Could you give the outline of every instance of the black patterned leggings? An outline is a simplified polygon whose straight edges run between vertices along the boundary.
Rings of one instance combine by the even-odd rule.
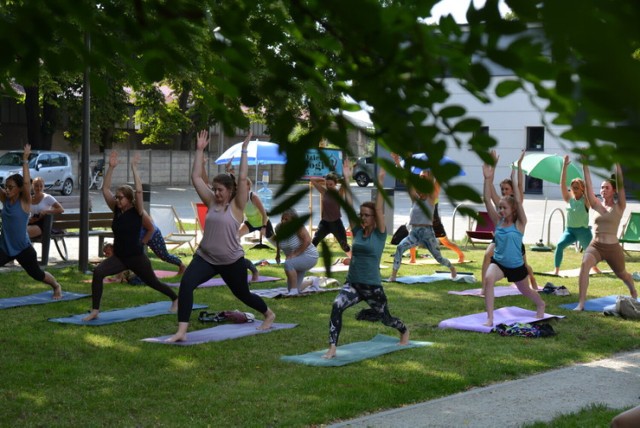
[[[396,329],[403,335],[407,330],[405,324],[399,319],[391,316],[388,307],[386,295],[382,286],[374,286],[356,283],[346,283],[344,287],[334,301],[331,316],[330,323],[329,340],[330,344],[337,345],[342,325],[342,316],[344,311],[348,308],[364,300],[376,312],[381,315],[382,324]]]

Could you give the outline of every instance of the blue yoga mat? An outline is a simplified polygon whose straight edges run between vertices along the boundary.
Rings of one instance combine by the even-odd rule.
[[[63,290],[61,299],[53,300],[53,290],[25,296],[6,298],[0,299],[0,309],[4,309],[22,306],[42,304],[52,303],[75,300],[90,296],[89,294],[84,294],[69,292]]]
[[[584,310],[589,311],[602,312],[606,306],[615,305],[617,299],[617,295],[612,295],[604,297],[588,300],[585,303]],[[561,304],[560,307],[572,310],[577,307],[578,303]]]
[[[405,346],[398,345],[399,339],[400,338],[379,334],[369,341],[363,342],[357,342],[337,347],[336,357],[331,359],[325,359],[321,357],[328,351],[326,350],[313,352],[301,355],[287,356],[282,356],[280,360],[314,366],[332,367],[341,366],[393,352],[400,351],[412,348],[432,345],[432,342],[427,342],[411,341]]]
[[[88,313],[86,313],[59,318],[50,318],[49,321],[54,322],[80,325],[97,326],[127,321],[135,319],[152,317],[162,315],[176,314],[169,311],[172,302],[166,301],[161,302],[157,302],[135,307],[105,311],[100,313],[98,318],[90,321],[83,321],[82,318],[86,317]],[[204,309],[208,307],[207,305],[194,304],[192,309]]]
[[[259,334],[267,333],[278,330],[294,328],[298,324],[290,324],[274,323],[270,329],[266,330],[257,330],[257,327],[261,325],[262,321],[255,320],[255,322],[239,324],[225,324],[210,328],[195,331],[187,333],[187,340],[180,342],[165,342],[170,336],[165,336],[141,339],[147,342],[171,345],[188,346],[237,338]]]

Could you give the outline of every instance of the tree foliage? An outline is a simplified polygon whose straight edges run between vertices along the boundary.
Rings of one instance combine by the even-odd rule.
[[[5,0],[0,7],[0,82],[5,88],[10,81],[36,82],[43,66],[51,76],[82,73],[85,66],[136,81],[138,87],[168,80],[190,92],[193,99],[169,112],[192,122],[184,137],[189,138],[194,129],[219,121],[228,133],[249,123],[242,106],[263,113],[271,135],[286,150],[290,159],[301,159],[305,151],[325,139],[347,150],[346,131],[351,125],[333,110],[360,108],[344,101],[343,93],[373,108],[374,138],[383,146],[406,157],[410,152],[428,152],[430,167],[451,199],[479,199],[471,189],[447,184],[458,172],[437,163],[449,146],[470,147],[481,161],[490,161],[489,150],[497,144],[491,137],[477,132],[483,124],[462,106],[452,105],[445,78],[455,79],[480,102],[488,102],[491,77],[487,67],[490,62],[513,71],[513,79],[498,86],[498,96],[507,96],[515,90],[526,90],[549,103],[545,109],[555,123],[568,126],[563,137],[575,143],[575,150],[584,153],[594,165],[609,166],[615,162],[625,162],[631,178],[640,181],[636,143],[639,139],[640,64],[635,57],[640,39],[640,4],[612,0],[506,1],[517,19],[503,19],[498,12],[498,0],[489,0],[477,11],[471,2],[467,15],[469,26],[460,26],[450,17],[442,18],[437,25],[426,25],[418,18],[427,16],[437,0],[293,0],[289,1],[237,0],[222,2],[210,0],[143,1],[35,0],[27,2]],[[288,162],[284,173],[288,184],[303,174],[303,162]],[[306,120],[305,131],[294,141],[288,138],[301,119]],[[86,49],[84,35],[91,33],[91,50]],[[188,105],[196,106],[197,112],[186,112]]]

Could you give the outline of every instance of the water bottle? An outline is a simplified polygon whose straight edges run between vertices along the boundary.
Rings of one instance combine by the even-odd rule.
[[[268,171],[264,171],[262,178],[262,187],[256,192],[261,200],[267,214],[272,208],[272,190],[268,188],[269,179],[269,175]]]

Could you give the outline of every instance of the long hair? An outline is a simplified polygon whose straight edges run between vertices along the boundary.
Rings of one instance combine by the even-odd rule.
[[[5,181],[5,183],[9,181],[10,180],[14,182],[17,188],[18,187],[22,192],[22,189],[24,185],[24,180],[23,175],[15,173],[17,174],[10,175]]]
[[[136,204],[135,197],[135,193],[132,187],[129,185],[124,184],[120,186],[115,190],[121,192],[132,204],[134,207]]]
[[[213,178],[212,183],[219,184],[225,187],[230,190],[231,194],[230,201],[236,196],[237,190],[237,184],[235,178],[232,174],[226,173],[222,173],[217,175]]]
[[[514,196],[515,195],[506,195],[508,196],[503,196],[502,198],[510,207],[512,211],[513,219],[514,224],[518,219],[518,211],[519,203]]]

